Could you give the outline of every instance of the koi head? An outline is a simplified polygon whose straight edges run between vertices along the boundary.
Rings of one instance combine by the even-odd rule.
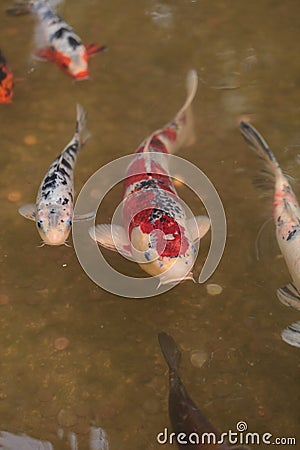
[[[65,211],[63,214],[60,207],[59,209],[60,204],[55,206],[51,206],[48,208],[41,208],[37,211],[36,216],[36,223],[38,231],[42,239],[45,244],[53,246],[64,245],[69,235],[71,229],[72,221],[72,215]]]
[[[89,78],[88,59],[87,51],[86,50],[84,46],[83,45],[81,49],[80,47],[80,51],[76,52],[70,60],[70,62],[67,70],[69,75],[76,80],[85,80]]]
[[[89,78],[88,60],[88,56],[86,48],[82,45],[79,45],[76,49],[76,51],[73,51],[69,54],[64,54],[58,51],[54,50],[47,50],[42,52],[44,58],[54,61],[62,71],[72,78],[76,80],[85,80]],[[40,51],[39,55],[42,53]]]

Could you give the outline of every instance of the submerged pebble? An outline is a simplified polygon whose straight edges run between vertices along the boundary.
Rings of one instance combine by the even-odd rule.
[[[206,352],[202,350],[196,350],[192,352],[191,357],[190,359],[193,366],[199,368],[201,368],[207,360],[208,358],[208,356]]]
[[[17,202],[21,200],[22,196],[21,192],[17,191],[12,191],[8,193],[7,198],[10,202]]]
[[[0,294],[0,305],[5,305],[9,303],[9,299],[8,295],[4,294]]]
[[[24,137],[23,141],[25,145],[29,146],[37,144],[37,139],[35,135],[29,134]]]
[[[220,285],[213,283],[211,283],[206,285],[206,289],[208,294],[213,296],[218,295],[220,295],[222,293],[223,289]]]
[[[56,350],[61,351],[65,349],[69,346],[70,342],[66,337],[60,337],[56,339],[55,339],[54,343],[54,347]]]

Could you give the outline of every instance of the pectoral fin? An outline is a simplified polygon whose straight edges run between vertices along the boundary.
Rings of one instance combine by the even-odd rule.
[[[282,303],[287,306],[291,307],[297,310],[300,310],[300,296],[298,291],[294,285],[290,283],[288,285],[282,288],[277,289],[277,296],[281,303]]]
[[[40,61],[54,61],[55,59],[55,52],[53,49],[49,48],[45,48],[43,49],[39,49],[35,51],[33,55],[35,59],[36,59]]]
[[[101,224],[96,226],[89,229],[89,233],[92,239],[98,242],[102,246],[110,250],[119,252],[121,254],[126,257],[131,257],[131,245],[127,237],[125,230],[122,226],[116,225],[105,224]]]
[[[281,336],[284,342],[296,347],[300,347],[300,323],[299,321],[290,325],[282,331]]]
[[[187,220],[187,226],[193,241],[196,242],[200,239],[207,233],[210,228],[210,221],[208,217],[206,216],[196,216]]]
[[[73,220],[73,222],[84,221],[86,221],[91,220],[95,218],[96,214],[95,212],[90,212],[85,214],[79,215],[74,215]]]
[[[85,45],[87,52],[88,56],[90,57],[94,56],[99,53],[107,49],[107,46],[104,45],[88,44],[86,45]]]
[[[36,213],[36,205],[34,204],[27,204],[22,206],[18,209],[18,212],[27,219],[35,221]]]

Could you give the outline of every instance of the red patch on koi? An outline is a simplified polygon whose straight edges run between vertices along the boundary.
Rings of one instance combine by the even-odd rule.
[[[176,140],[177,136],[176,130],[175,130],[171,128],[167,128],[161,132],[162,135],[166,137],[169,141],[174,142]]]
[[[157,234],[157,238],[156,249],[159,255],[163,257],[176,257],[180,255],[183,255],[188,251],[189,243],[187,239],[184,235],[184,228],[179,225],[174,219],[163,213],[160,218],[153,221],[151,219],[151,215],[154,211],[153,208],[148,208],[136,214],[129,224],[129,236],[131,237],[132,229],[139,226],[142,232],[146,234],[149,234],[155,230],[161,230],[164,235],[172,236],[172,239],[165,239],[163,235]]]
[[[54,62],[61,70],[69,76],[76,79],[83,79],[88,77],[88,71],[81,71],[75,74],[71,73],[69,69],[71,62],[71,58],[52,48],[48,48],[42,49],[36,51],[35,53],[37,57],[45,60]],[[85,60],[89,59],[86,51],[83,56],[84,61]]]
[[[0,51],[0,103],[10,103],[12,102],[13,92],[13,88],[14,82],[13,75],[6,63],[6,61]]]

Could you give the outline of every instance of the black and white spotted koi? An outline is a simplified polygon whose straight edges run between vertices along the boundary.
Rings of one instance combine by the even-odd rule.
[[[35,221],[38,230],[44,244],[51,245],[60,245],[65,244],[71,229],[73,217],[74,187],[73,174],[78,152],[90,136],[86,126],[86,117],[84,109],[79,105],[77,105],[77,113],[75,133],[72,139],[52,164],[46,174],[40,186],[35,204],[29,204],[22,206],[19,210],[20,214],[27,218]],[[93,215],[88,214],[80,219],[90,219]]]
[[[192,269],[197,254],[195,245],[208,230],[210,226],[210,220],[205,216],[199,216],[195,218],[187,219],[184,209],[168,172],[167,153],[173,153],[183,145],[188,145],[194,142],[193,121],[191,105],[197,89],[197,75],[195,71],[191,71],[187,78],[187,98],[183,106],[172,121],[165,126],[151,134],[138,148],[125,174],[123,201],[123,227],[118,225],[99,225],[89,231],[91,236],[104,247],[117,251],[138,263],[148,274],[159,277],[159,284],[177,283],[184,280],[193,279]]]

